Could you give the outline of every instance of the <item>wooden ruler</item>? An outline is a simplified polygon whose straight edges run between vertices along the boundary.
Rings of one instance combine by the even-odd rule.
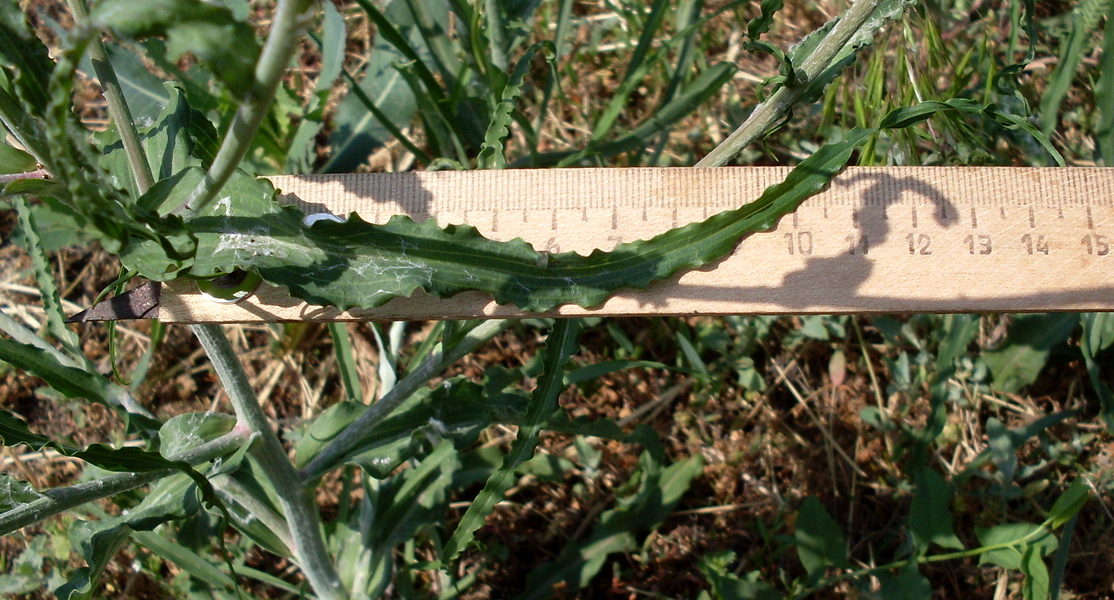
[[[1114,169],[1046,168],[889,167],[850,168],[771,231],[744,239],[733,255],[706,268],[654,284],[644,291],[622,291],[595,310],[566,305],[550,315],[656,315],[959,312],[1114,311]],[[273,177],[286,202],[298,203],[306,212],[359,213],[365,220],[382,223],[395,214],[475,226],[484,235],[501,241],[520,237],[541,250],[587,252],[651,236],[744,204],[784,178],[789,168],[738,167],[710,169],[589,169],[440,172]],[[307,305],[264,283],[247,301],[223,305],[204,299],[188,281],[175,281],[164,288],[158,318],[168,322],[212,322],[447,319],[527,316],[516,307],[496,305],[482,293],[465,293],[447,300],[418,296],[393,300],[381,308],[340,312],[332,308]]]

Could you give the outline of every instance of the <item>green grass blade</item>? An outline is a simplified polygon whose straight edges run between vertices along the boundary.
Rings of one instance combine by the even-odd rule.
[[[1105,167],[1114,166],[1114,2],[1111,2],[1107,15],[1099,67],[1101,71],[1094,91],[1095,97],[1095,106],[1098,110],[1099,116],[1095,133],[1095,144],[1098,155]]]
[[[419,52],[392,22],[376,7],[368,0],[357,0],[357,3],[376,27],[379,34],[397,50],[413,63],[413,69],[436,105],[443,105],[445,97],[441,86],[432,72],[428,68]]]
[[[510,64],[507,55],[507,35],[505,17],[503,10],[503,3],[498,0],[484,0],[484,6],[483,17],[485,21],[484,29],[488,40],[488,52],[487,56],[490,60],[490,71],[494,74],[505,72]]]
[[[1110,0],[1083,0],[1074,8],[1071,27],[1066,39],[1062,43],[1059,59],[1054,69],[1040,102],[1040,129],[1047,136],[1052,135],[1058,123],[1059,109],[1071,86],[1077,70],[1085,52],[1089,50],[1088,42],[1101,21],[1104,12]]]
[[[427,0],[406,0],[406,5],[410,13],[413,25],[417,28],[446,89],[454,88],[463,64],[459,57],[460,43],[451,37],[448,32],[451,28],[451,13],[448,4],[444,2],[431,2]]]
[[[652,63],[647,63],[648,56],[650,58],[654,42],[663,23],[668,7],[668,0],[654,0],[649,15],[642,25],[642,31],[637,45],[618,89],[610,100],[606,109],[596,122],[590,140],[590,144],[599,143],[610,134],[619,116],[627,106],[631,94],[647,74]]]
[[[483,525],[484,521],[514,482],[514,471],[534,454],[538,435],[548,419],[558,408],[557,400],[564,387],[564,367],[573,353],[577,351],[582,327],[580,321],[573,319],[558,319],[555,323],[547,339],[544,351],[543,370],[529,404],[527,413],[509,453],[505,456],[501,468],[489,478],[484,488],[469,507],[453,534],[444,547],[442,558],[444,565],[455,561],[473,539],[475,531]]]
[[[376,134],[372,118],[388,133],[402,144],[424,166],[428,166],[432,159],[401,130],[399,123],[407,123],[417,108],[412,92],[399,71],[391,67],[388,72],[380,73],[377,79],[365,79],[364,83],[359,83],[346,68],[342,74],[348,82],[351,96],[368,114],[359,113],[349,100],[342,101],[336,117],[336,130],[332,141],[334,145],[331,158],[324,168],[323,172],[340,172],[354,170],[372,150],[386,141]],[[363,88],[370,83],[378,89],[377,100],[373,99]],[[382,109],[380,103],[387,104]]]
[[[216,565],[202,557],[192,550],[151,531],[138,531],[132,533],[132,538],[140,545],[173,564],[177,567],[212,586],[231,590],[236,588],[236,581]]]
[[[357,367],[346,325],[344,323],[330,322],[327,326],[333,342],[333,346],[339,372],[345,392],[345,398],[352,402],[363,402],[363,393],[358,374]]]

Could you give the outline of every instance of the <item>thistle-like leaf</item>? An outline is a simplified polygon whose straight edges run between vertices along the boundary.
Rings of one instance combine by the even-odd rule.
[[[848,161],[853,151],[871,131],[854,130],[845,141],[824,146],[751,204],[713,216],[702,222],[668,231],[651,239],[621,245],[609,252],[545,254],[521,240],[500,243],[483,237],[470,225],[451,225],[441,229],[433,220],[420,223],[399,215],[383,225],[372,225],[353,214],[344,222],[321,221],[309,226],[303,224],[303,213],[294,207],[281,207],[273,202],[274,191],[269,183],[240,174],[234,177],[210,206],[187,223],[198,244],[192,262],[168,261],[165,250],[156,242],[136,238],[122,254],[125,265],[155,280],[167,280],[182,274],[198,278],[212,277],[237,269],[254,270],[271,283],[287,287],[294,296],[313,304],[348,308],[378,306],[397,296],[408,297],[419,289],[441,298],[472,290],[487,292],[500,304],[511,304],[530,311],[547,311],[564,304],[596,307],[621,288],[639,289],[681,271],[697,268],[729,255],[744,236],[773,227],[780,218],[823,189]],[[187,169],[171,180],[158,183],[140,201],[140,208],[157,211],[176,204],[203,175],[199,169]]]

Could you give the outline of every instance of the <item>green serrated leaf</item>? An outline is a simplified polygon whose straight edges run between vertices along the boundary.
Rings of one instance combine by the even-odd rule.
[[[39,236],[39,231],[26,197],[16,197],[11,201],[17,213],[21,232],[28,245],[28,249],[32,259],[36,280],[42,292],[41,297],[47,320],[47,328],[51,336],[58,341],[72,357],[83,357],[77,335],[65,325],[66,316],[63,310],[59,292],[49,260]]]
[[[507,165],[504,153],[504,141],[510,133],[509,127],[512,122],[512,115],[517,99],[522,92],[524,81],[535,55],[544,45],[534,43],[520,58],[504,87],[499,101],[494,110],[477,159],[477,168],[482,169],[502,169]],[[548,57],[552,60],[552,48],[546,47]]]
[[[101,234],[82,217],[73,213],[68,207],[52,198],[49,194],[65,192],[57,182],[37,179],[14,181],[4,188],[5,194],[9,193],[33,196],[39,198],[41,202],[31,205],[30,209],[39,231],[39,243],[44,251],[49,253],[66,247],[86,245],[91,242],[101,240]],[[13,233],[11,240],[23,248],[30,248],[31,241],[19,230]]]
[[[199,58],[236,96],[241,97],[251,91],[255,84],[254,70],[261,48],[251,25],[236,18],[232,11],[220,4],[198,0],[146,0],[140,11],[130,0],[103,0],[96,4],[90,14],[90,22],[97,27],[110,30],[121,39],[136,39],[146,37],[165,37],[169,55],[173,62],[188,52]]]
[[[4,126],[16,139],[22,147],[35,157],[36,161],[45,165],[50,165],[51,154],[48,142],[46,129],[40,120],[30,114],[19,100],[7,90],[0,86],[0,121]]]
[[[914,4],[913,0],[882,0],[867,20],[853,35],[831,60],[823,71],[813,76],[808,85],[801,93],[800,102],[812,102],[821,96],[825,88],[850,64],[855,61],[855,54],[862,48],[871,44],[875,36],[888,22],[901,16],[908,7]],[[809,34],[788,51],[788,63],[795,66],[802,65],[825,37],[829,35],[841,15]]]
[[[768,229],[807,198],[822,190],[847,162],[856,146],[867,136],[868,130],[855,130],[845,141],[825,146],[791,172],[785,181],[766,190],[759,199],[741,208],[716,215],[704,222],[672,230],[647,241],[624,244],[609,252],[542,254],[523,241],[495,242],[482,237],[473,227],[451,225],[441,230],[434,221],[419,223],[398,215],[384,225],[370,225],[353,213],[344,224],[325,220],[305,227],[300,211],[291,207],[278,208],[272,201],[273,188],[244,176],[231,180],[221,198],[188,223],[199,243],[190,276],[209,277],[236,269],[256,270],[268,282],[288,287],[292,294],[310,303],[344,308],[377,306],[396,296],[408,296],[419,289],[443,298],[471,289],[490,293],[497,302],[540,312],[563,304],[598,305],[620,288],[642,289],[650,283],[683,270],[695,268],[729,254],[743,236]],[[180,266],[167,263],[164,252],[155,244],[145,241],[129,246],[122,257],[127,266],[156,281],[172,278]],[[148,193],[152,204],[187,195],[200,174],[186,170],[174,184],[156,185]]]
[[[119,397],[125,392],[103,377],[74,367],[63,365],[51,354],[39,348],[7,339],[0,339],[0,359],[43,379],[48,385],[70,398],[86,398],[111,405],[120,405]]]

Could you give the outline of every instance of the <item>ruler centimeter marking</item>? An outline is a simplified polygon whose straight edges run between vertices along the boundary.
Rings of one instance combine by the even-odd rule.
[[[555,315],[657,315],[1114,310],[1114,169],[888,167],[850,168],[771,231],[744,239],[733,255],[716,264],[637,291],[622,291],[596,310],[565,305]],[[790,169],[737,167],[716,169],[580,169],[378,174],[272,178],[288,202],[300,203],[307,212],[357,213],[384,223],[394,213],[436,219],[441,224],[468,223],[492,239],[522,238],[545,252],[605,250],[745,204],[785,177]],[[265,287],[245,302],[233,306],[208,304],[185,282],[172,282],[164,292],[159,318],[169,322],[213,322],[463,318],[525,315],[515,307],[499,306],[478,291],[443,300],[422,296],[394,300],[381,308],[340,313],[329,307],[307,306],[288,297],[282,289]]]

